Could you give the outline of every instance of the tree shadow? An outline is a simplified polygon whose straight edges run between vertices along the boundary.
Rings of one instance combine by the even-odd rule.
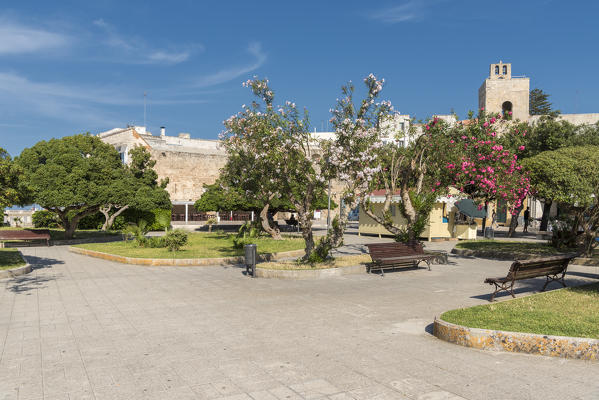
[[[55,265],[64,264],[64,261],[50,258],[40,257],[28,255],[24,255],[26,262],[31,265],[33,271],[34,270],[40,269],[51,268]]]
[[[24,293],[28,292],[32,290],[39,289],[45,287],[45,283],[56,279],[56,276],[45,276],[41,277],[29,276],[21,276],[19,277],[13,278],[13,282],[8,286],[8,290],[15,293]],[[27,293],[28,295],[31,293]]]
[[[548,285],[545,292],[540,292],[547,279],[543,278],[537,278],[524,281],[517,281],[515,285],[514,292],[516,296],[523,293],[532,294],[549,292],[554,290],[563,288],[562,284],[555,282],[553,282]],[[570,272],[565,279],[567,286],[571,288],[592,283],[585,279],[569,278]],[[494,286],[489,285],[489,293],[479,295],[471,296],[471,298],[486,300],[490,301],[491,295],[494,290]],[[505,297],[512,298],[510,293],[506,291],[503,291],[496,294],[495,299],[500,299]]]

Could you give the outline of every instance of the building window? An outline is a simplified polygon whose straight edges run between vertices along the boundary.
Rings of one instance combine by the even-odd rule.
[[[497,64],[495,67],[495,74],[498,75],[499,73],[499,67]]]
[[[391,205],[390,208],[390,210],[391,216],[395,216],[396,212],[395,211],[395,205]]]
[[[504,65],[503,68],[503,74],[506,75],[507,75],[507,66]]]

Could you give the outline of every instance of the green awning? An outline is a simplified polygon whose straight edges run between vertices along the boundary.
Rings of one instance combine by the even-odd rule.
[[[484,207],[480,209],[478,205],[477,205],[470,199],[464,199],[455,203],[455,205],[461,213],[467,216],[474,218],[484,218],[488,215]]]

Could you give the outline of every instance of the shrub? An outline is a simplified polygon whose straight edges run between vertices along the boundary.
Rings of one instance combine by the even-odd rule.
[[[59,222],[58,218],[56,214],[50,211],[46,210],[41,210],[33,213],[32,217],[32,221],[35,228],[59,228]]]
[[[187,244],[188,240],[188,233],[181,229],[176,229],[168,232],[164,237],[164,242],[169,251],[176,251],[180,250],[183,246]]]

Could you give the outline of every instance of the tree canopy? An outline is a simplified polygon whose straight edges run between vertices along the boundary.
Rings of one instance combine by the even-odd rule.
[[[47,209],[56,213],[61,221],[67,238],[72,237],[80,219],[98,211],[102,205],[111,203],[114,198],[115,185],[125,178],[125,172],[118,152],[110,145],[102,142],[99,138],[86,134],[81,134],[47,141],[41,141],[32,147],[23,150],[17,161],[24,171],[25,184],[31,193],[32,200]]]
[[[529,115],[554,115],[559,114],[559,110],[552,110],[552,104],[549,100],[550,95],[542,91],[542,89],[537,88],[530,90],[529,97]]]
[[[524,164],[529,172],[537,196],[557,202],[561,205],[570,210],[574,217],[572,228],[574,235],[579,227],[583,227],[585,234],[585,251],[590,255],[592,247],[596,245],[595,237],[599,228],[599,146],[577,146],[563,148],[553,151],[543,152],[534,157],[524,160]]]
[[[0,148],[0,210],[4,210],[5,207],[20,203],[23,199],[23,193],[20,189],[20,176],[22,172],[19,166],[15,164],[8,153],[2,148]]]
[[[146,211],[158,208],[166,209],[171,207],[169,195],[165,188],[168,182],[168,179],[159,183],[157,174],[153,168],[156,162],[151,159],[151,155],[145,147],[141,146],[137,146],[129,151],[131,163],[125,167],[121,179],[115,180],[112,185],[110,201],[99,208],[105,218],[105,222],[102,228],[104,230],[109,229],[118,215],[130,208]]]

